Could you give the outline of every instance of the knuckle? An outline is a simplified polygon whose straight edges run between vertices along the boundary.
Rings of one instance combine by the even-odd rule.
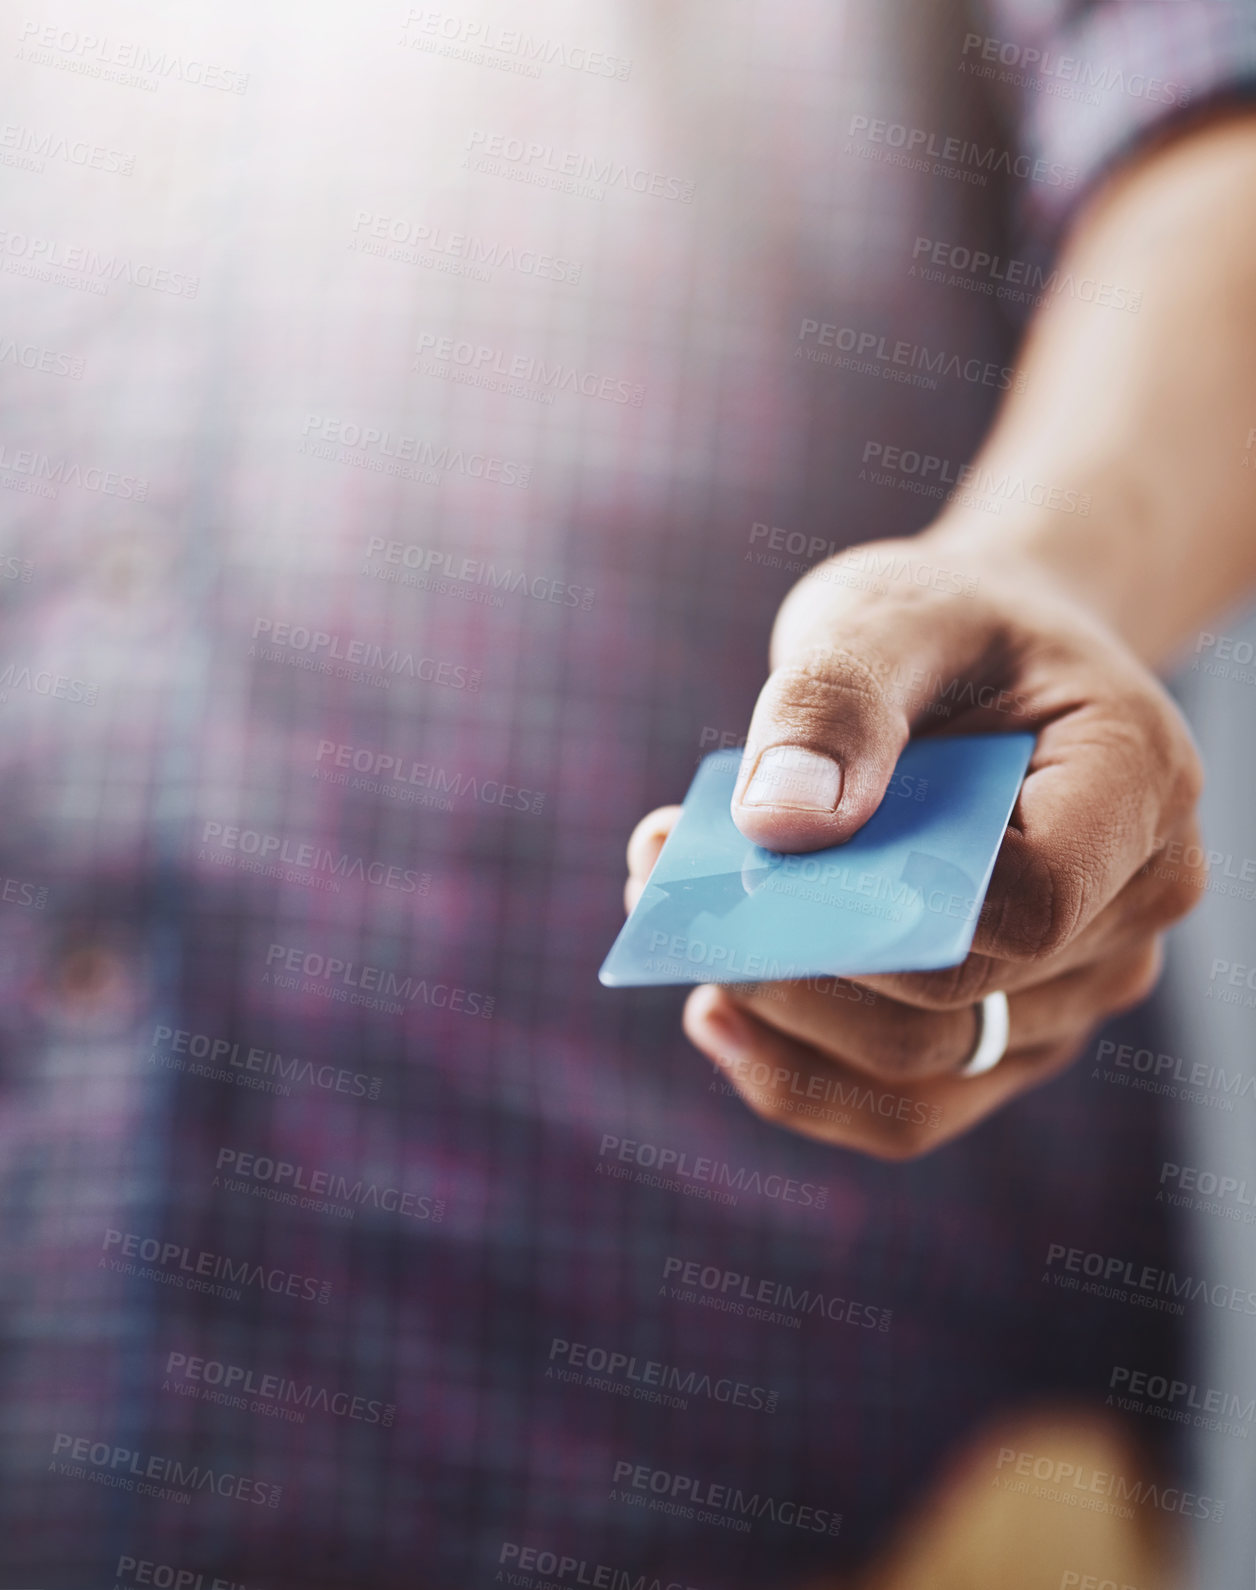
[[[1109,990],[1109,1001],[1112,1014],[1127,1010],[1141,1003],[1151,994],[1159,980],[1163,962],[1163,953],[1160,941],[1156,940],[1148,949],[1121,969],[1114,977]]]
[[[834,1023],[825,1034],[825,1048],[835,1060],[845,1060],[874,1069],[878,1075],[887,1077],[900,1074],[912,1065],[918,1046],[908,1021],[897,1019],[904,1013],[882,1012],[873,1023],[852,1039],[846,1023]]]
[[[937,1069],[945,1045],[946,1025],[935,1014],[922,1021],[896,1016],[882,1023],[871,1048],[873,1063],[878,1073],[890,1080],[907,1079],[923,1072]]]
[[[1207,875],[1201,872],[1185,875],[1177,881],[1169,907],[1169,913],[1164,925],[1168,925],[1186,916],[1200,904],[1207,890]]]
[[[999,977],[999,962],[982,954],[971,954],[957,966],[923,974],[911,974],[902,980],[904,988],[914,1003],[932,1012],[950,1012],[964,1010],[978,1003],[997,988]]]
[[[844,647],[831,644],[818,644],[807,647],[782,669],[801,684],[808,684],[824,689],[835,685],[880,700],[884,689],[884,681],[868,657]]]
[[[1165,770],[1163,788],[1170,809],[1179,813],[1193,810],[1203,792],[1205,777],[1203,764],[1185,720],[1170,696],[1158,685],[1143,699],[1142,710],[1132,714],[1146,747],[1157,767]]]
[[[819,716],[828,725],[876,714],[884,709],[884,690],[878,675],[869,663],[852,652],[837,647],[814,646],[775,669],[769,684],[768,697],[777,714],[808,720]]]
[[[1185,720],[1167,691],[1155,681],[1140,680],[1140,688],[1126,690],[1115,704],[1109,732],[1117,734],[1124,730],[1125,764],[1131,792],[1137,792],[1157,806],[1156,819],[1176,819],[1194,810],[1203,792],[1205,777],[1203,764]]]
[[[1179,808],[1184,811],[1194,811],[1202,796],[1205,783],[1205,772],[1201,755],[1184,727],[1180,737],[1181,742],[1174,793]]]
[[[1207,873],[1205,869],[1189,869],[1182,867],[1157,868],[1161,876],[1161,885],[1148,905],[1145,919],[1158,927],[1166,927],[1189,914],[1199,903],[1207,890]]]

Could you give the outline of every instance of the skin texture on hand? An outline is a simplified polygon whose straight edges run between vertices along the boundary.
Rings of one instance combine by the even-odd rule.
[[[799,1133],[889,1159],[918,1156],[958,1136],[1020,1092],[1051,1078],[1073,1059],[1098,1023],[1145,998],[1159,973],[1161,931],[1195,904],[1205,878],[1162,859],[1185,854],[1198,840],[1193,814],[1202,781],[1199,762],[1184,722],[1156,678],[1093,617],[1059,592],[955,563],[974,594],[963,597],[893,582],[873,594],[842,579],[858,553],[823,564],[796,587],[781,610],[773,640],[773,669],[753,714],[732,815],[747,838],[775,850],[808,850],[843,842],[876,811],[902,748],[913,734],[1033,731],[1038,738],[981,913],[972,952],[960,966],[942,971],[760,986],[701,986],[687,1000],[684,1030],[756,1114]],[[988,1076],[958,1077],[976,1042],[978,1001],[997,990],[1010,998],[1008,1054]],[[634,902],[678,813],[673,806],[644,818],[629,842],[627,902]],[[912,543],[882,544],[879,550],[911,555]],[[753,774],[767,763],[768,776],[752,789]]]
[[[956,501],[915,540],[877,543],[877,566],[903,569],[871,592],[857,548],[811,570],[784,601],[773,635],[770,675],[754,712],[732,814],[745,836],[772,849],[803,851],[843,842],[874,813],[909,735],[1033,729],[1038,740],[966,962],[946,972],[694,991],[685,1007],[685,1031],[753,1110],[788,1129],[885,1158],[910,1158],[956,1138],[1010,1099],[1060,1072],[1103,1019],[1142,1000],[1156,980],[1162,931],[1197,902],[1207,877],[1179,864],[1194,851],[1201,769],[1184,722],[1150,670],[1256,580],[1251,477],[1238,463],[1256,400],[1256,207],[1233,202],[1256,181],[1256,119],[1242,106],[1186,123],[1121,167],[1083,207],[1059,260],[1063,271],[1138,289],[1139,314],[1120,314],[1059,293],[1038,311],[1018,360],[1025,383],[1008,395],[975,465],[994,476],[1064,485],[1089,499],[1086,517],[1027,504],[995,520]],[[1001,1063],[981,1078],[958,1078],[978,1036],[977,1001],[998,990],[1010,998],[1010,1045]],[[670,807],[645,818],[630,841],[628,899],[635,898],[676,815]]]

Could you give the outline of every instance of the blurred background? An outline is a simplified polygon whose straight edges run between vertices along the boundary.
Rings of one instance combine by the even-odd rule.
[[[4,1190],[0,1576],[6,1585],[473,1589],[503,1582],[724,1587],[941,1583],[941,1547],[908,1561],[943,1515],[1022,1562],[1018,1584],[1249,1582],[1253,1373],[1246,1319],[1199,1306],[1179,1318],[1056,1290],[1042,1278],[1049,1243],[1240,1282],[1252,1272],[1250,1228],[1157,1199],[1165,1159],[1241,1176],[1253,1164],[1250,1008],[1217,1000],[1208,968],[1251,947],[1252,892],[1215,890],[1180,931],[1158,1000],[1098,1037],[1070,1074],[929,1159],[886,1166],[767,1127],[730,1096],[679,1033],[680,990],[603,991],[595,971],[620,922],[624,842],[644,811],[682,795],[700,755],[743,737],[779,600],[829,550],[927,525],[996,409],[1000,378],[883,379],[874,354],[847,367],[815,358],[818,326],[1007,371],[1036,295],[1005,290],[1011,260],[1046,282],[1062,228],[1100,172],[1185,107],[1247,91],[1251,7],[800,0],[417,5],[68,3],[19,7],[4,23],[0,312],[0,1169]],[[1239,616],[1188,659],[1180,688],[1209,763],[1208,841],[1240,864],[1256,850],[1250,814],[1253,627]],[[1206,1495],[1206,1518],[1147,1497],[1080,1536],[1076,1506],[989,1501],[1023,1452]],[[669,1295],[674,1259],[861,1305],[861,1322],[755,1320]],[[1114,1405],[1123,1372],[1222,1394],[1216,1430],[1167,1395]],[[664,1151],[725,1167],[731,1202],[644,1177]],[[1073,52],[1090,74],[1067,93],[1026,65],[1028,48]],[[940,173],[898,159],[911,131],[974,151]],[[1157,1056],[1208,1067],[1208,1085],[1170,1092]],[[807,1204],[764,1191],[784,1178],[814,1189]],[[1236,464],[1256,416],[1235,417]]]

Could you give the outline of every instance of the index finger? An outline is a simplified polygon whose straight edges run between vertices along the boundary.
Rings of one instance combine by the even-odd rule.
[[[1154,851],[1158,838],[1197,800],[1203,777],[1187,732],[1170,701],[1144,690],[1080,706],[1044,724],[1000,850],[974,938],[973,953],[1005,961],[1039,961],[1059,953],[1092,923]]]
[[[1121,714],[1085,706],[1044,724],[1000,850],[969,955],[960,965],[940,970],[851,979],[907,1003],[940,1009],[977,1001],[992,989],[1024,986],[1026,969],[1064,954],[1089,929],[1156,850],[1159,834],[1176,831],[1198,797],[1198,765],[1186,733],[1156,711],[1154,700],[1129,702]]]
[[[680,816],[681,806],[674,805],[656,809],[639,821],[629,839],[626,856],[629,873],[635,879],[644,880],[653,868],[666,838]]]

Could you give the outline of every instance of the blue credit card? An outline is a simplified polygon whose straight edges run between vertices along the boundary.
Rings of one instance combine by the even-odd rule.
[[[739,750],[715,752],[702,762],[642,895],[622,928],[598,975],[605,986],[752,982],[932,970],[959,964],[968,954],[999,848],[1035,743],[1032,733],[919,738],[904,749],[878,811],[844,844],[796,855],[771,852],[744,839],[732,821],[730,805],[741,759]]]

